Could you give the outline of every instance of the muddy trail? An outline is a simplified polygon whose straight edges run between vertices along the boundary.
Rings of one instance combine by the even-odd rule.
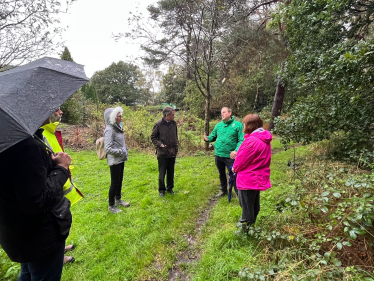
[[[187,272],[184,272],[183,268],[186,268],[186,265],[196,262],[200,259],[201,251],[198,242],[203,229],[206,223],[210,216],[210,213],[217,203],[217,197],[212,197],[207,208],[202,212],[196,221],[196,226],[195,228],[196,232],[196,236],[186,235],[184,236],[188,243],[188,247],[182,252],[177,255],[177,259],[172,268],[169,272],[169,277],[168,281],[186,281],[190,280],[191,275]],[[282,147],[281,149],[272,150],[272,155],[285,151]],[[289,149],[294,148],[301,146],[301,144],[295,144],[291,146],[290,145]]]
[[[186,281],[190,279],[190,275],[184,271],[181,267],[182,263],[184,265],[192,263],[198,261],[200,258],[200,251],[198,246],[198,242],[203,229],[206,223],[210,216],[211,211],[217,203],[217,198],[214,197],[210,198],[208,207],[202,212],[196,221],[196,226],[195,228],[196,232],[196,236],[186,235],[184,236],[188,243],[188,247],[182,252],[177,255],[177,259],[169,273],[169,281]]]

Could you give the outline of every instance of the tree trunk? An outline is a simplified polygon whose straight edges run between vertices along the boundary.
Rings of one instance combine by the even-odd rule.
[[[271,120],[269,126],[269,130],[275,129],[274,128],[274,124],[273,122],[274,118],[280,116],[285,94],[285,88],[283,84],[282,86],[282,82],[281,77],[278,77],[278,80],[275,94],[274,101],[271,114]]]
[[[205,109],[204,130],[207,136],[208,136],[210,132],[209,131],[210,112],[210,100],[211,98],[209,93],[207,93],[205,100]],[[209,150],[209,142],[205,142],[205,150]]]
[[[190,28],[189,27],[188,34],[186,45],[186,80],[188,81],[192,79],[191,72],[191,67],[190,63],[191,57],[191,35],[192,29]]]

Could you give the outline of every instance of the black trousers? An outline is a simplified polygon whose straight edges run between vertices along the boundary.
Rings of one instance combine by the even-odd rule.
[[[111,185],[109,191],[109,206],[113,206],[115,203],[115,199],[119,200],[120,198],[121,200],[121,192],[123,179],[124,167],[124,162],[122,162],[122,163],[110,166],[111,181]]]
[[[221,191],[225,193],[227,193],[228,192],[227,185],[226,166],[229,173],[231,169],[234,164],[234,159],[215,156],[215,163],[219,173],[220,185]],[[237,195],[238,193],[238,191],[236,185],[236,181],[234,181],[234,190]]]
[[[260,191],[256,190],[238,190],[239,194],[239,199],[240,205],[242,208],[242,216],[240,220],[240,222],[244,223],[245,222],[250,224],[251,225],[255,223],[258,215],[260,211]]]
[[[159,179],[159,193],[164,193],[167,188],[170,192],[174,187],[174,170],[176,157],[171,157],[173,158],[158,158]],[[165,188],[165,175],[167,175],[167,185]]]
[[[58,248],[51,253],[41,259],[37,261],[29,262],[25,263],[21,263],[21,271],[17,281],[49,280],[52,281],[57,281],[61,280],[61,276],[63,267],[65,240]]]

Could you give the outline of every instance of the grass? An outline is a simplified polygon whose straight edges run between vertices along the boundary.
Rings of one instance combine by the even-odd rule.
[[[201,245],[203,245],[201,249],[203,253],[200,261],[196,264],[190,267],[193,278],[190,280],[202,280],[206,281],[211,280],[241,280],[238,276],[239,271],[246,265],[257,262],[253,256],[255,250],[262,250],[257,248],[258,242],[250,237],[246,238],[242,236],[235,235],[236,225],[241,216],[241,209],[238,203],[238,199],[235,197],[233,202],[230,204],[224,200],[219,200],[218,204],[212,211],[211,218],[207,223],[200,241]],[[288,166],[288,161],[293,159],[293,148],[276,154],[272,156],[271,175],[272,188],[261,193],[261,210],[256,224],[260,224],[271,213],[274,208],[278,198],[281,194],[292,191],[292,186],[290,182],[293,171]],[[303,146],[296,148],[296,154],[299,156],[310,153],[307,147]]]
[[[168,271],[172,266],[178,252],[188,245],[182,234],[194,234],[194,228],[196,219],[209,202],[209,198],[218,190],[218,178],[215,174],[215,169],[213,157],[186,157],[177,159],[175,174],[175,196],[168,195],[163,199],[158,196],[157,185],[158,172],[156,157],[132,151],[128,161],[125,165],[125,170],[122,199],[131,203],[131,207],[124,209],[123,213],[113,215],[107,211],[108,192],[110,181],[109,168],[105,161],[97,160],[96,153],[89,151],[75,152],[69,151],[73,159],[73,176],[78,186],[87,197],[72,208],[74,222],[67,242],[77,244],[77,248],[73,253],[76,260],[73,266],[64,267],[63,280],[146,280],[151,279],[162,280],[167,279]]]
[[[177,259],[177,253],[187,248],[186,234],[196,236],[196,220],[202,211],[208,207],[209,200],[219,189],[219,181],[213,155],[177,158],[175,173],[175,196],[167,194],[165,198],[159,198],[157,189],[158,175],[157,160],[155,156],[132,150],[128,161],[125,165],[122,199],[131,203],[130,207],[115,215],[108,212],[108,193],[110,182],[109,168],[105,160],[99,161],[94,151],[67,152],[72,156],[72,174],[78,188],[85,194],[85,198],[72,207],[73,224],[67,243],[74,243],[77,247],[71,254],[77,259],[74,264],[64,267],[62,280],[168,280],[169,271]],[[251,255],[258,244],[249,238],[243,238],[234,234],[236,224],[242,213],[236,195],[229,204],[226,198],[221,198],[213,209],[199,239],[198,248],[201,252],[201,258],[197,263],[181,265],[185,271],[189,272],[192,280],[239,280],[238,273],[243,266],[254,261]],[[272,189],[261,193],[261,209],[259,223],[270,214],[279,195],[289,191],[289,181],[293,172],[286,163],[293,158],[293,149],[273,155],[271,170]],[[297,147],[298,155],[308,153],[307,147]],[[273,143],[277,149],[279,144],[276,139]]]

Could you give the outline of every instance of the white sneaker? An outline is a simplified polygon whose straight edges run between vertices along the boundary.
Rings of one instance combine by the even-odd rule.
[[[117,200],[115,200],[115,205],[118,206],[129,207],[130,205],[130,203],[128,202],[126,202],[121,199]]]
[[[115,214],[123,211],[121,210],[115,205],[114,206],[110,206],[108,207],[108,211],[109,211]]]

